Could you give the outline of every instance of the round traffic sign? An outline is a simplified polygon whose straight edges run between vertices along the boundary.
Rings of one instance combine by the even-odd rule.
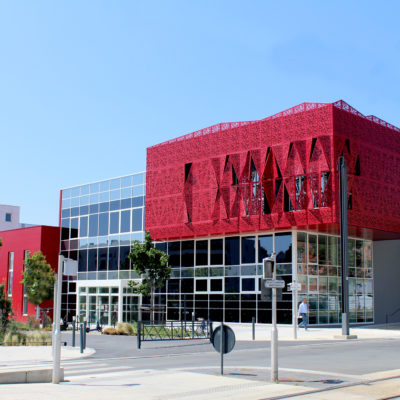
[[[229,326],[223,325],[223,336],[224,334],[223,353],[226,354],[230,352],[231,352],[235,345],[235,335],[233,331]],[[213,332],[211,339],[212,344],[216,351],[220,353],[221,351],[221,333],[222,331],[221,326],[218,326]]]

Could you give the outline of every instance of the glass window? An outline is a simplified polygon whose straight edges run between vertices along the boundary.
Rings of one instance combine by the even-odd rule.
[[[120,178],[115,178],[117,179],[112,179],[110,182],[110,188],[111,190],[115,189],[119,189],[121,186],[121,182]]]
[[[328,236],[327,240],[328,242],[328,264],[331,265],[338,265],[338,238],[333,236]]]
[[[99,216],[99,235],[102,236],[108,235],[108,231],[109,215],[108,213],[100,213]]]
[[[226,238],[225,239],[225,265],[239,265],[240,262],[239,257],[239,237],[228,237]]]
[[[108,181],[104,181],[100,182],[100,191],[109,191],[109,181],[107,180]]]
[[[61,240],[65,240],[69,239],[69,226],[70,220],[68,219],[62,219],[61,222]]]
[[[114,212],[110,213],[110,234],[120,233],[119,232],[119,212]]]
[[[242,278],[242,282],[241,280],[242,286],[242,291],[255,291],[255,279],[253,278]]]
[[[210,242],[210,249],[211,265],[222,265],[223,263],[223,239],[212,239]]]
[[[8,296],[12,296],[13,288],[13,279],[14,261],[14,252],[9,252],[8,263]]]
[[[125,211],[121,211],[121,219],[120,232],[124,233],[125,232],[130,232],[130,210],[123,210]]]
[[[318,235],[318,263],[321,264],[327,264],[327,237],[324,235]]]
[[[182,256],[181,257],[181,263],[182,267],[190,267],[194,266],[194,241],[182,241],[181,244],[182,247],[181,252]]]
[[[97,267],[97,249],[90,249],[88,255],[88,271],[96,271]]]
[[[97,236],[98,234],[98,214],[93,214],[89,216],[89,236],[92,237]]]
[[[276,262],[279,263],[291,263],[292,261],[292,237],[291,233],[279,233],[275,235],[275,244]]]
[[[207,285],[208,287],[208,280],[206,279],[198,279],[195,281],[196,285],[196,291],[198,292],[202,291],[206,292],[208,290]]]
[[[208,265],[208,240],[199,240],[201,241],[196,241],[196,266]]]
[[[180,242],[169,242],[168,244],[169,266],[174,267],[179,267],[180,265]]]
[[[318,236],[309,234],[308,237],[308,262],[311,263],[317,263],[317,237]]]
[[[117,270],[118,268],[118,258],[119,248],[117,247],[110,247],[108,253],[108,266],[109,270]]]
[[[128,256],[130,252],[130,247],[128,246],[121,246],[120,249],[119,260],[120,268],[118,269],[123,270],[128,270],[130,267],[130,261]]]
[[[167,243],[163,242],[157,242],[159,243],[155,243],[155,248],[166,253],[167,251]]]
[[[144,196],[139,196],[141,197],[133,197],[132,200],[132,207],[138,207],[143,206],[144,202]]]
[[[140,208],[138,209],[133,209],[132,212],[132,231],[141,231],[142,229],[142,214],[143,210]]]
[[[12,220],[12,214],[10,213],[6,213],[5,216],[5,222],[11,222]]]
[[[188,278],[184,278],[186,279],[181,279],[181,292],[184,293],[193,293],[194,291],[194,279]]]
[[[77,238],[78,236],[78,232],[79,218],[72,218],[71,220],[71,224],[70,229],[71,227],[70,234],[70,238]]]
[[[226,277],[225,280],[225,293],[239,293],[240,291],[240,278],[238,277]]]
[[[223,284],[222,279],[211,279],[210,282],[210,290],[211,292],[215,292],[217,291],[222,292],[223,290]]]
[[[133,185],[143,184],[144,182],[144,178],[145,174],[144,173],[140,173],[140,174],[133,175]]]
[[[127,177],[122,177],[121,180],[121,186],[124,187],[128,187],[132,185],[132,176],[125,176]]]
[[[242,244],[241,248],[242,252],[241,256],[242,260],[241,259],[242,264],[248,264],[255,263],[255,238],[254,236],[252,237],[242,237]]]
[[[258,262],[261,263],[264,258],[269,257],[272,255],[273,249],[273,236],[271,235],[267,235],[265,236],[259,236],[258,239]]]
[[[79,251],[78,260],[78,271],[81,272],[86,272],[87,270],[87,250],[81,250]]]
[[[98,269],[99,271],[103,271],[107,270],[107,263],[108,259],[107,248],[99,248],[98,251]]]

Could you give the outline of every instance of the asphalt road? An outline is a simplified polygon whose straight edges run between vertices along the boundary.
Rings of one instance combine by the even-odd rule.
[[[400,339],[373,339],[369,340],[316,342],[279,342],[279,380],[316,387],[356,382],[364,374],[400,368]],[[135,370],[161,370],[168,369],[198,372],[209,374],[219,374],[220,356],[208,341],[203,340],[185,341],[165,341],[143,342],[141,351],[137,349],[136,337],[120,336],[105,336],[90,332],[87,336],[87,346],[97,349],[93,356],[82,359],[63,362],[66,377],[86,376],[95,379],[102,375]],[[262,380],[269,380],[270,350],[270,341],[260,342],[237,342],[233,351],[224,357],[225,373],[229,375],[241,375],[251,379]],[[71,344],[71,333],[63,333],[63,339]]]

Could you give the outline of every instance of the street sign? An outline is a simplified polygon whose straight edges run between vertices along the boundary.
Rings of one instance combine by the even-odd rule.
[[[297,282],[292,282],[288,284],[288,290],[291,291],[300,291],[302,288],[301,283]]]
[[[265,288],[284,288],[285,286],[285,281],[283,280],[264,280],[263,284]]]
[[[223,325],[224,339],[223,344],[224,344],[223,348],[224,354],[231,352],[235,345],[235,335],[233,331],[229,326],[225,325]],[[221,326],[218,326],[213,332],[211,339],[211,341],[215,350],[220,353],[221,351]]]

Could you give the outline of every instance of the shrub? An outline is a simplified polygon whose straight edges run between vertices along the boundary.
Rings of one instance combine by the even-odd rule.
[[[29,328],[29,330],[36,330],[40,329],[40,323],[34,316],[30,315],[27,319],[27,324]]]
[[[108,328],[103,329],[102,334],[109,335],[117,335],[118,333],[116,329],[112,327],[108,327]]]
[[[52,340],[51,336],[48,332],[44,331],[31,331],[33,332],[28,332],[26,336],[26,345],[31,346],[39,346],[50,345],[52,344]]]
[[[132,325],[128,323],[121,323],[119,322],[116,329],[119,335],[134,335],[135,333],[135,331]]]
[[[20,346],[25,345],[26,337],[26,335],[20,332],[16,331],[10,331],[5,334],[3,345],[8,346]]]

